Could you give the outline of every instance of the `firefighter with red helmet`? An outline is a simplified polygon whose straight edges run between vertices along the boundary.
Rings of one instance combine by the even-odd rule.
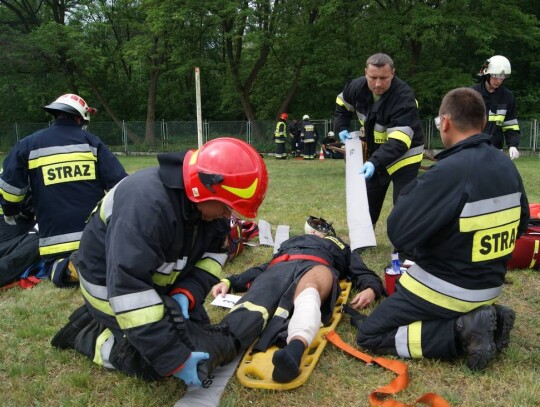
[[[61,287],[77,283],[77,276],[69,261],[69,255],[78,248],[81,235],[88,217],[96,205],[105,196],[105,191],[110,189],[128,174],[118,160],[98,137],[88,132],[84,128],[90,121],[91,115],[97,113],[96,109],[89,106],[83,98],[74,94],[66,94],[57,98],[54,102],[43,107],[44,110],[54,116],[55,120],[51,126],[35,133],[17,142],[3,162],[3,172],[0,177],[0,193],[2,197],[2,207],[7,224],[16,224],[22,211],[22,204],[31,189],[33,197],[33,207],[39,227],[39,249],[42,260],[46,263],[46,270],[54,284]]]
[[[250,218],[254,218],[267,190],[268,178],[266,167],[259,153],[247,143],[233,138],[219,138],[208,142],[199,149],[181,153],[166,153],[158,155],[159,167],[143,169],[124,179],[107,194],[90,218],[82,236],[79,252],[80,285],[85,304],[73,313],[67,325],[58,332],[52,341],[53,346],[63,349],[72,348],[91,358],[97,364],[150,380],[170,376],[180,378],[187,384],[200,384],[213,368],[229,361],[229,356],[236,353],[236,342],[225,332],[214,331],[209,335],[201,335],[201,323],[209,322],[203,303],[211,287],[224,277],[222,268],[228,255],[224,244],[228,231],[231,212]]]
[[[515,98],[510,90],[503,85],[504,80],[511,74],[511,65],[509,60],[505,57],[501,55],[495,55],[485,61],[478,74],[479,82],[472,87],[482,95],[487,111],[487,123],[483,132],[490,135],[492,143],[497,149],[503,149],[505,142],[509,150],[509,155],[512,160],[519,158],[519,153],[518,148],[520,140],[520,130],[517,115],[517,108]]]
[[[288,113],[282,113],[277,123],[276,122],[276,127],[274,133],[274,141],[276,145],[276,149],[275,156],[276,159],[287,159],[286,147],[285,147],[287,139],[287,125]]]

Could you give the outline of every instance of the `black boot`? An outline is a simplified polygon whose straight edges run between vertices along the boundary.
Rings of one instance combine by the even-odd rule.
[[[239,347],[239,343],[229,331],[227,326],[221,325],[202,325],[188,320],[184,320],[184,327],[185,331],[182,336],[185,340],[185,344],[193,351],[206,352],[209,354],[209,359],[199,362],[198,367],[198,374],[201,381],[211,374],[216,367],[224,365],[234,360],[237,355]]]
[[[59,331],[55,335],[51,341],[51,345],[60,349],[74,349],[75,338],[80,331],[91,323],[93,319],[86,307],[85,304],[72,313],[67,324]]]
[[[497,319],[497,327],[494,334],[494,341],[496,346],[497,352],[501,352],[508,347],[510,338],[510,332],[514,326],[515,318],[515,312],[511,308],[501,305],[496,304],[494,307],[496,311]]]
[[[478,371],[483,370],[496,355],[496,348],[494,340],[494,332],[497,326],[497,316],[494,306],[482,306],[466,314],[461,316],[456,320],[455,327],[459,343],[467,355],[467,365],[471,370]]]

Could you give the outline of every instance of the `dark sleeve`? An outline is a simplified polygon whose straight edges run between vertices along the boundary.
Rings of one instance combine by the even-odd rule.
[[[518,147],[520,143],[520,132],[519,127],[516,129],[510,129],[503,131],[504,136],[508,147]],[[518,125],[517,118],[517,107],[515,97],[511,94],[510,102],[507,108],[507,112],[505,118],[505,122],[513,120],[517,121],[516,122],[516,126]]]
[[[387,234],[394,247],[401,251],[413,254],[415,247],[422,245],[439,231],[443,227],[454,221],[463,195],[464,181],[464,174],[454,167],[443,169],[440,164],[435,164],[420,177],[410,182],[402,191],[387,220]]]
[[[354,287],[361,291],[371,287],[376,295],[377,299],[386,294],[380,277],[367,267],[360,255],[360,254],[355,251],[350,254],[350,265],[351,281]]]
[[[24,199],[29,188],[28,177],[28,155],[25,151],[24,139],[23,141],[16,143],[4,160],[3,164],[3,168],[0,175],[0,202],[2,206],[4,214],[8,216],[13,216],[19,214],[21,210],[21,203]]]
[[[342,130],[349,130],[351,118],[355,110],[355,104],[359,86],[358,82],[361,78],[351,80],[347,83],[341,93],[336,98],[336,104],[334,116],[334,130],[337,136]]]
[[[520,202],[521,206],[521,210],[520,223],[518,227],[518,237],[526,232],[529,224],[530,218],[530,209],[527,196],[523,185],[521,180],[520,182],[521,186],[521,198]]]
[[[102,184],[103,190],[109,190],[122,179],[127,176],[127,174],[124,168],[117,158],[108,148],[104,143],[100,142],[98,148],[98,160],[99,173]]]
[[[248,290],[252,282],[256,278],[266,270],[268,266],[267,264],[257,266],[253,267],[240,274],[231,275],[226,278],[231,282],[230,288],[235,292],[244,292]]]

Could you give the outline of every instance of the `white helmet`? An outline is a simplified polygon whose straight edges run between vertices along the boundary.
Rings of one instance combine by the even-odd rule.
[[[323,237],[326,236],[336,236],[336,233],[331,223],[327,222],[326,219],[309,216],[306,221],[304,228],[306,234],[315,234]]]
[[[510,61],[505,57],[500,55],[496,55],[486,60],[479,72],[478,76],[490,75],[498,79],[503,79],[511,74],[511,66]]]
[[[43,109],[54,116],[56,116],[57,112],[63,112],[67,113],[81,116],[85,121],[90,122],[90,114],[97,114],[97,109],[88,106],[86,102],[82,98],[75,94],[65,94],[57,98],[53,103],[52,103],[43,107]]]
[[[309,118],[310,120],[309,115],[305,114],[302,119],[305,120],[309,120]]]
[[[328,133],[328,137],[335,137],[335,133],[333,131],[329,131]]]

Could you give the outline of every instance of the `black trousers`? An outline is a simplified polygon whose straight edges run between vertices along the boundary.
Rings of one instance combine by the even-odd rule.
[[[420,298],[406,290],[400,285],[398,280],[396,292],[378,305],[375,309],[359,327],[357,339],[358,345],[379,354],[389,354],[407,358],[430,358],[453,359],[459,356],[461,352],[457,345],[455,337],[455,321],[462,313],[439,307]]]
[[[393,184],[393,203],[395,204],[403,187],[416,178],[420,167],[420,163],[408,165],[398,170],[391,175],[387,175],[386,171],[382,174],[376,172],[371,179],[366,182],[367,193],[371,220],[373,225],[377,224],[390,182]]]

